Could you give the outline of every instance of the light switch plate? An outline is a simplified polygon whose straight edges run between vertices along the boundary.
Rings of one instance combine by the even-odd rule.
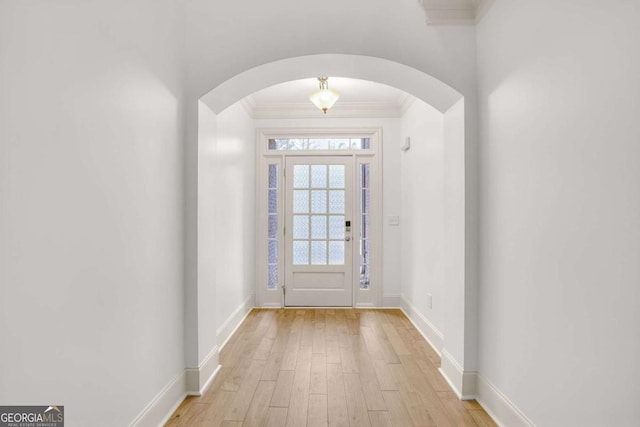
[[[400,222],[400,220],[399,216],[395,215],[391,215],[389,216],[388,217],[388,224],[392,226],[398,226]]]

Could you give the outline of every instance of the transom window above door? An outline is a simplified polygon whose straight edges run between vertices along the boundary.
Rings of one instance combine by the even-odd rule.
[[[280,151],[299,151],[334,150],[366,150],[371,149],[371,143],[370,138],[276,138],[272,139],[268,139],[268,149]]]

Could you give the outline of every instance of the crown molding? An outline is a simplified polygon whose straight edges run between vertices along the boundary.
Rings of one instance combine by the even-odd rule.
[[[414,103],[416,99],[415,97],[407,93],[404,93],[401,97],[399,101],[400,107],[399,106],[400,112],[400,117],[404,116],[404,115]]]
[[[242,106],[249,116],[253,119],[255,119],[255,113],[256,103],[252,95],[250,95],[240,100],[240,102]]]
[[[495,0],[417,0],[425,11],[426,21],[428,25],[474,25],[481,20],[481,19]]]
[[[262,105],[253,104],[250,115],[255,119],[277,119],[300,118],[398,118],[402,116],[407,107],[406,104],[412,101],[408,99],[404,99],[399,103],[339,102],[330,109],[326,115],[316,107],[309,103],[285,103]],[[242,103],[247,107],[250,103]]]

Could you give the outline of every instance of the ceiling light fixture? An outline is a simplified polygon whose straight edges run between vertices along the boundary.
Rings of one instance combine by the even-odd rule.
[[[329,89],[328,84],[328,77],[318,77],[319,85],[319,90],[314,92],[309,96],[309,100],[326,114],[329,109],[333,106],[340,96],[340,94],[333,90]]]

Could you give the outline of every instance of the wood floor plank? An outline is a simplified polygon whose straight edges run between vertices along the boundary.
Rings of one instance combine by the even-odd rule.
[[[226,410],[234,401],[237,393],[222,390],[217,392],[215,398],[209,403],[204,405],[206,408],[199,412],[194,412],[194,417],[190,420],[181,424],[180,426],[208,426],[217,427],[221,425],[224,420]]]
[[[469,410],[477,409],[478,410],[484,410],[482,406],[475,400],[463,400],[465,401],[461,401],[461,402],[466,409]]]
[[[270,406],[275,407],[288,407],[291,395],[295,371],[288,371],[281,370],[278,375],[271,401]]]
[[[221,366],[215,378],[215,379],[206,391],[200,398],[199,400],[204,403],[210,402],[215,392],[221,390],[231,373],[233,369],[229,367]]]
[[[393,426],[413,426],[413,421],[405,406],[399,391],[382,391],[383,395],[388,412]]]
[[[402,365],[403,364],[388,364],[387,367],[391,371],[393,376],[396,380],[397,390],[403,390],[407,392],[413,392],[415,391],[412,385],[412,383],[409,379]]]
[[[279,371],[280,371],[283,359],[283,353],[277,352],[272,352],[266,362],[266,364],[262,374],[261,380],[266,381],[276,381]]]
[[[265,422],[265,427],[285,427],[286,423],[286,419],[288,410],[287,408],[278,408],[270,407],[268,411],[267,418]]]
[[[371,329],[376,326],[362,326],[361,329],[361,334],[363,337],[368,351],[370,355],[373,360],[383,360],[384,358],[380,342],[375,332]]]
[[[278,333],[275,338],[271,351],[273,353],[283,353],[286,348],[289,336],[290,331],[289,327],[285,324],[278,324],[279,328],[278,329]],[[284,317],[282,317],[279,321],[284,321]]]
[[[310,394],[327,394],[327,381],[326,358],[324,354],[315,353],[312,354],[311,369],[311,375]]]
[[[406,327],[410,324],[406,322],[406,317],[399,310],[393,309],[383,309],[379,311],[381,311],[384,315],[387,322],[395,326],[400,327]]]
[[[452,390],[442,375],[438,370],[438,368],[431,363],[430,360],[423,358],[416,358],[415,360],[421,370],[429,382],[432,388],[436,391],[442,391],[444,392]]]
[[[295,368],[298,356],[298,347],[290,347],[288,346],[285,350],[282,359],[281,363],[280,370],[289,370],[293,371]]]
[[[341,365],[337,364],[327,364],[327,371],[328,397],[328,412],[329,426],[336,427],[342,427],[349,426],[349,419],[345,393],[344,378]]]
[[[430,415],[420,396],[414,392],[405,392],[404,390],[400,390],[400,395],[407,410],[412,420],[414,426],[425,427],[435,427],[437,424]]]
[[[266,362],[262,360],[253,360],[237,392],[233,403],[229,409],[224,419],[227,420],[232,420],[242,421],[246,415],[253,396],[256,390]]]
[[[355,373],[344,373],[345,394],[349,417],[349,426],[370,426],[370,422],[366,402],[362,389],[359,374]]]
[[[281,367],[282,370],[295,370],[296,363],[298,356],[298,351],[300,347],[300,343],[304,320],[301,315],[297,315],[291,324],[286,347],[283,356]]]
[[[230,391],[238,391],[239,388],[244,379],[247,372],[253,361],[252,357],[253,353],[252,348],[254,351],[257,346],[246,342],[243,348],[246,352],[243,356],[239,356],[235,362],[233,370],[227,378],[222,388],[223,390]]]
[[[268,409],[270,404],[275,386],[275,381],[260,381],[254,395],[245,418],[244,421],[246,425],[257,426],[262,425],[266,418]]]
[[[420,348],[423,354],[426,355],[429,360],[435,367],[440,367],[440,357],[426,340],[416,341],[413,346]]]
[[[312,341],[313,351],[314,354],[319,353],[326,354],[326,345],[325,322],[324,315],[319,317],[317,315],[314,323],[313,342]]]
[[[275,340],[273,338],[263,337],[254,354],[253,359],[264,360],[266,361],[269,357],[273,344]]]
[[[185,419],[185,416],[190,415],[195,411],[190,408],[198,403],[198,399],[192,396],[188,396],[179,406],[172,415],[165,425],[165,427],[174,427],[179,426],[182,420]]]
[[[383,328],[386,334],[388,339],[392,346],[397,356],[406,355],[410,355],[411,353],[398,333],[396,329],[393,325],[389,324],[383,324]]]
[[[447,391],[449,392],[436,392],[439,398],[445,407],[455,425],[459,427],[476,427],[477,425],[463,403],[457,397],[453,392]]]
[[[396,378],[392,370],[389,365],[383,360],[373,360],[374,369],[379,384],[380,390],[399,390]]]
[[[340,348],[337,333],[337,324],[335,315],[335,311],[332,313],[328,313],[325,317],[325,350],[328,364],[340,364],[341,360],[339,348]]]
[[[347,323],[346,319],[345,314],[348,310],[336,310],[336,333],[338,341],[339,347],[350,347],[350,340],[349,336]]]
[[[402,367],[413,391],[419,395],[430,415],[439,427],[451,427],[455,424],[448,415],[446,410],[435,391],[433,390],[428,382],[415,362],[414,356],[400,356]]]
[[[309,347],[313,347],[314,333],[315,328],[314,321],[310,316],[305,316],[303,324],[302,334],[301,337],[300,346]]]
[[[289,405],[286,427],[297,427],[305,425],[307,421],[311,372],[311,366],[312,346],[306,346],[300,348],[298,360],[296,366]]]
[[[371,427],[393,427],[388,411],[369,411],[369,418],[371,423]]]
[[[307,427],[328,427],[328,409],[327,394],[312,394],[309,399],[309,406],[307,418]]]
[[[400,362],[396,353],[383,328],[383,323],[379,323],[377,328],[373,330],[377,339],[380,352],[382,357],[387,363],[394,364],[400,363]]]
[[[467,410],[472,417],[475,423],[480,427],[496,427],[497,425],[488,415],[484,410],[478,410],[475,409],[471,410]]]
[[[349,335],[359,335],[360,331],[360,327],[358,318],[357,316],[354,318],[348,318],[346,319],[348,332]]]
[[[352,346],[341,346],[340,349],[341,364],[344,373],[359,373],[359,368]]]
[[[363,341],[361,347],[357,361],[359,365],[360,380],[368,410],[373,411],[386,410],[386,408],[383,397],[381,392],[381,388],[378,382],[373,363]]]

